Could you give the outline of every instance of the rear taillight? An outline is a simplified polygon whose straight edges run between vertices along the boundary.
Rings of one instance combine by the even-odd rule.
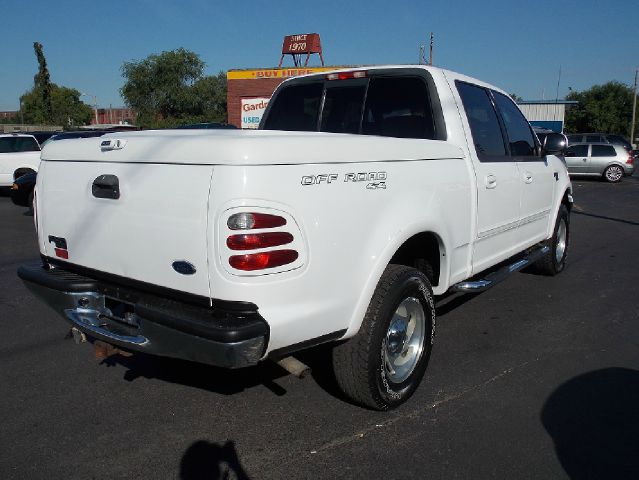
[[[276,267],[292,263],[299,257],[298,252],[294,250],[275,250],[271,251],[250,254],[230,256],[229,262],[232,267],[239,270],[248,271],[253,271]]]
[[[295,228],[294,222],[289,225],[284,214],[253,212],[239,212],[229,216],[226,223],[227,229],[225,241],[228,254],[228,263],[233,269],[248,272],[270,269],[269,272],[279,272],[276,268],[296,262],[300,256],[298,249],[299,245],[294,234],[290,230]],[[288,248],[273,249],[287,244]],[[242,254],[234,255],[239,250]],[[277,229],[272,232],[268,229]],[[292,269],[296,265],[291,265]]]
[[[353,71],[349,72],[345,72],[333,73],[326,75],[326,80],[344,80],[349,79],[366,78],[368,72],[364,71]]]
[[[280,216],[260,213],[248,212],[242,212],[230,216],[227,222],[228,228],[232,230],[245,230],[269,228],[274,228],[286,225],[286,219]]]
[[[630,165],[633,165],[634,161],[634,159],[632,155],[630,155],[627,160],[626,163]]]
[[[294,238],[289,232],[269,232],[267,233],[245,234],[233,235],[228,237],[226,242],[229,249],[234,250],[248,250],[259,249],[278,246],[288,244],[292,242]]]

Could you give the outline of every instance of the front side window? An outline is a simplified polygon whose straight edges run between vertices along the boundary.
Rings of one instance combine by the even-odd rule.
[[[508,137],[511,154],[513,156],[536,156],[536,145],[532,131],[527,121],[521,112],[517,107],[509,98],[502,94],[497,92],[493,92],[496,104],[499,110],[505,125]]]
[[[614,147],[610,145],[592,145],[592,150],[591,157],[612,157],[616,156],[616,153]]]
[[[573,145],[568,147],[567,152],[567,156],[580,157],[587,157],[588,155],[588,145],[580,144],[578,145]]]
[[[298,131],[315,131],[317,128],[317,123],[320,104],[323,88],[323,84],[320,82],[316,83],[292,85],[281,90],[277,96],[265,122],[264,129],[271,130]]]
[[[480,161],[502,161],[506,160],[506,152],[502,133],[496,113],[487,91],[481,87],[458,81],[456,83],[469,123],[474,144]]]

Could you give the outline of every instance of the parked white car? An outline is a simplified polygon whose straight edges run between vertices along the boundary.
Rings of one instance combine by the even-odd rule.
[[[122,348],[234,368],[281,357],[314,345],[334,341],[333,362],[338,383],[351,399],[371,408],[388,409],[400,405],[415,391],[426,369],[435,335],[434,297],[449,292],[479,292],[527,265],[552,276],[564,268],[569,239],[571,187],[564,163],[558,156],[567,142],[562,134],[550,134],[541,147],[526,119],[505,92],[483,82],[449,71],[427,66],[389,66],[340,71],[286,80],[276,91],[258,131],[213,130],[209,131],[168,130],[110,134],[100,138],[52,142],[45,147],[37,181],[36,220],[43,265],[20,267],[19,276],[73,326],[74,332]]]
[[[40,162],[40,147],[34,136],[26,134],[0,134],[0,187],[4,187],[11,186],[16,178],[24,174],[32,171],[37,172]]]

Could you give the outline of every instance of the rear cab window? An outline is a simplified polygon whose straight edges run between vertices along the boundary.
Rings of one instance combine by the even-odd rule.
[[[326,76],[297,79],[281,87],[269,104],[261,129],[272,130],[321,131],[326,132],[440,140],[446,140],[446,131],[438,96],[431,75],[424,69],[381,69],[366,72],[364,78],[330,79]]]
[[[12,136],[10,137],[0,137],[0,153],[16,153],[23,152],[40,151],[40,147],[35,138],[28,136],[24,137],[18,136]]]

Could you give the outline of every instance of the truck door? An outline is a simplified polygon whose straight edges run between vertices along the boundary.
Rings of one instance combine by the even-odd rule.
[[[472,262],[473,272],[478,272],[514,254],[517,243],[517,230],[520,214],[519,202],[521,186],[520,173],[517,164],[510,156],[506,147],[505,139],[490,92],[485,88],[477,85],[457,80],[455,83],[466,113],[467,123],[463,121],[467,139],[476,177],[477,193],[477,205],[476,236]]]
[[[551,208],[554,198],[554,191],[556,182],[554,174],[556,170],[545,156],[539,154],[533,131],[522,113],[512,100],[499,92],[491,91],[494,100],[506,131],[511,158],[517,163],[519,169],[521,190],[520,203],[519,241],[517,250],[521,250],[545,239],[548,231]]]

